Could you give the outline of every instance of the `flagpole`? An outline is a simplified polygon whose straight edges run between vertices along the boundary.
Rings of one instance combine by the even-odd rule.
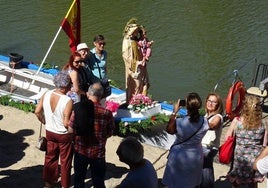
[[[51,44],[47,52],[46,52],[45,56],[42,61],[36,73],[36,75],[39,73],[46,59],[54,44],[62,28],[62,26],[60,26]]]
[[[46,53],[45,56],[42,61],[35,75],[39,74],[39,73],[41,70],[45,61],[53,46],[59,34],[62,29],[62,23],[58,30],[54,38],[49,47],[49,48]],[[66,15],[63,20],[64,21],[68,16],[74,5],[76,1],[77,0],[73,0],[73,1]],[[32,85],[35,81],[35,77],[32,81]]]

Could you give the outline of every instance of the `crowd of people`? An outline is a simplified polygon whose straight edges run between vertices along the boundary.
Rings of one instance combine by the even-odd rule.
[[[93,186],[97,188],[104,188],[106,171],[105,148],[107,139],[113,135],[115,124],[112,112],[105,108],[104,102],[104,90],[102,81],[107,78],[107,53],[104,49],[105,39],[103,35],[96,35],[93,40],[94,47],[90,50],[86,43],[77,44],[77,51],[71,54],[68,62],[54,78],[56,89],[46,92],[40,100],[35,110],[36,117],[46,128],[47,147],[43,172],[43,179],[46,187],[52,187],[61,176],[61,187],[71,187],[71,175],[72,159],[74,166],[74,188],[85,187],[85,180],[88,169],[90,169]],[[167,133],[175,135],[176,139],[170,149],[161,184],[170,188],[193,188],[197,187],[204,188],[213,188],[215,180],[213,162],[219,148],[223,125],[223,101],[217,93],[209,93],[202,106],[202,100],[198,93],[192,92],[185,97],[186,104],[180,102],[185,99],[180,99],[174,104],[173,110],[166,128]],[[267,128],[268,122],[262,119],[262,111],[260,97],[252,95],[246,95],[240,116],[233,119],[224,138],[235,134],[236,144],[231,168],[227,175],[227,179],[231,182],[233,188],[246,184],[251,188],[256,188],[258,183],[263,181],[268,170]],[[122,55],[125,66],[126,84],[126,104],[135,94],[142,94],[147,95],[150,84],[147,69],[147,64],[151,55],[151,46],[154,42],[147,39],[145,27],[137,24],[137,20],[132,19],[127,24],[124,30],[122,48]],[[158,188],[157,174],[150,160],[144,158],[144,150],[142,145],[135,137],[126,137],[120,144],[116,152],[121,162],[126,163],[129,167],[129,172],[123,181],[116,187],[125,188],[137,187],[146,188]],[[86,126],[90,129],[90,133],[84,134],[79,133],[80,126]],[[183,117],[177,117],[180,108],[186,108],[188,114]],[[200,114],[200,109],[204,106],[205,114]],[[86,118],[88,112],[92,118]],[[90,104],[84,101],[90,101]]]

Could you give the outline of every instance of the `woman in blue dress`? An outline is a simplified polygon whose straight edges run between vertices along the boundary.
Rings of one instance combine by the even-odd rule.
[[[182,106],[180,104],[180,98],[174,106],[174,109],[167,126],[166,131],[170,134],[176,134],[176,139],[173,145],[170,150],[166,167],[163,178],[162,183],[170,188],[193,188],[197,186],[201,183],[202,176],[203,158],[203,152],[202,148],[201,141],[203,137],[206,133],[209,127],[206,118],[202,117],[199,113],[202,103],[201,99],[197,93],[190,93],[186,98],[186,102],[187,116],[180,118],[176,118],[177,113]]]

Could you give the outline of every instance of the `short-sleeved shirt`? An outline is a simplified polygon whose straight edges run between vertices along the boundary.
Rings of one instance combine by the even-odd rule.
[[[258,159],[256,166],[257,164],[257,168],[260,173],[264,175],[268,173],[268,156],[267,156],[263,158],[259,160]]]
[[[94,102],[94,133],[89,136],[75,136],[75,140],[74,147],[76,152],[89,158],[104,158],[105,156],[105,148],[106,142],[108,137],[112,136],[113,130],[115,126],[114,123],[114,119],[111,111],[108,110],[103,107],[98,103]],[[71,116],[70,123],[70,127],[75,128],[74,120],[75,116],[74,111]]]
[[[102,54],[100,58],[96,53],[96,49],[94,47],[91,51],[92,54],[94,58],[93,57],[94,61],[92,69],[92,73],[95,74],[93,75],[101,79],[105,78],[107,77],[106,73],[107,53],[104,49],[102,52]]]
[[[151,162],[145,159],[145,164],[142,166],[138,168],[131,170],[130,171],[127,175],[125,179],[123,180],[119,186],[121,188],[156,188],[158,187],[158,183],[157,176],[156,172]]]

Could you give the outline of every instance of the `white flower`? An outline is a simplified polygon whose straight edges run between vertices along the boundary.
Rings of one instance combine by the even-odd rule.
[[[141,120],[138,120],[139,125],[141,122]]]
[[[128,122],[124,122],[124,126],[127,126],[128,124]]]
[[[128,104],[128,109],[132,109],[133,107],[134,106],[130,104],[129,106]]]
[[[140,110],[142,111],[140,112],[144,112],[148,109],[145,108]]]

